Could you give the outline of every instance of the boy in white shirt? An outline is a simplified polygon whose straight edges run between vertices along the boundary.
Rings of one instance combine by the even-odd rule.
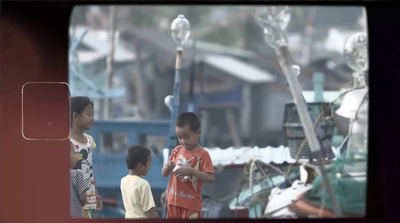
[[[149,170],[152,158],[150,150],[144,146],[140,145],[132,145],[128,150],[126,155],[126,159],[127,167],[129,170],[129,174],[121,179],[121,192],[124,206],[126,211],[125,215],[125,219],[138,218],[159,218],[158,214],[154,211],[155,205],[149,182],[143,179],[142,176],[146,176]]]

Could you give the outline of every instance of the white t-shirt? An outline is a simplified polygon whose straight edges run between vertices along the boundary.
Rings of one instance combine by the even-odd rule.
[[[96,145],[93,139],[90,135],[84,134],[87,142],[83,144],[70,137],[70,141],[74,144],[74,153],[77,158],[77,163],[74,169],[80,169],[84,176],[85,181],[90,184],[90,188],[87,192],[87,202],[83,209],[96,209],[96,203],[95,184],[94,175],[92,167],[92,150],[96,148]]]
[[[151,190],[150,185],[147,181],[138,176],[132,175],[127,175],[121,179],[121,187],[120,185],[121,190],[122,198],[126,213],[125,214],[125,219],[138,218],[147,218],[145,212],[149,211],[151,208],[155,207],[155,204]]]

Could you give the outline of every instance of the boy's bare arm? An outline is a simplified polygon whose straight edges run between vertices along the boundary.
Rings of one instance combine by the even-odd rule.
[[[97,198],[98,194],[99,196],[98,192],[97,185],[95,182],[95,187],[96,203],[96,211],[101,211],[103,207],[103,205],[102,200],[98,199]],[[93,172],[94,180],[96,183],[96,179],[94,174]]]
[[[191,167],[192,171],[192,174],[190,174],[205,182],[210,183],[214,183],[215,179],[215,175],[210,173],[203,172],[199,170],[192,168]]]
[[[163,177],[167,177],[171,172],[171,169],[169,168],[165,165],[164,165],[161,172]]]
[[[154,211],[154,207],[152,208],[146,212],[145,211],[145,215],[149,218],[159,218],[159,215]]]
[[[84,192],[79,195],[80,203],[83,205],[81,206],[85,206],[85,205],[87,201],[87,191],[86,193],[87,190],[84,191]]]
[[[173,161],[169,161],[163,166],[162,171],[162,176],[165,177],[169,176],[171,172],[175,166],[175,165]]]

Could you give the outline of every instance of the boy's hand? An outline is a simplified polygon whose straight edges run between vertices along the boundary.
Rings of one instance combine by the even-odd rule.
[[[101,199],[96,198],[96,211],[101,211],[103,208],[103,203]]]
[[[175,166],[175,165],[174,161],[169,161],[165,164],[169,170],[172,170]]]
[[[174,172],[174,173],[177,177],[181,178],[185,176],[191,175],[192,169],[193,168],[183,165],[178,165],[181,167]]]
[[[167,161],[167,163],[165,163],[163,167],[161,172],[163,177],[165,177],[169,176],[172,171],[173,170],[175,166],[175,162],[173,161]]]

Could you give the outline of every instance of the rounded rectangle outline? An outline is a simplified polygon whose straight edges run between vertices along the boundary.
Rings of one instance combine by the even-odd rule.
[[[68,96],[70,101],[70,87],[68,83],[64,82],[27,82],[22,86],[21,91],[21,101],[22,105],[21,110],[21,135],[22,135],[24,139],[34,141],[63,141],[69,139],[71,134],[71,133],[70,129],[68,135],[66,138],[56,139],[39,139],[29,138],[24,135],[24,121],[23,114],[24,116],[23,101],[23,97],[24,89],[25,85],[32,84],[62,84],[67,85],[68,89]],[[69,124],[70,122],[71,120],[69,120]],[[70,115],[69,118],[70,119]]]

